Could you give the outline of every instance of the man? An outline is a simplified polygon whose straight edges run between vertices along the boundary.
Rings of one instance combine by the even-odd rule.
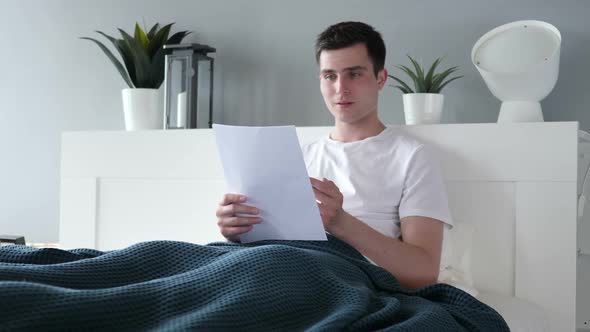
[[[403,136],[393,128],[387,128],[378,117],[378,96],[388,77],[384,66],[386,49],[380,34],[367,24],[356,22],[342,22],[329,27],[319,35],[316,44],[316,59],[319,66],[320,87],[326,106],[334,117],[335,127],[329,136],[303,147],[303,151],[312,186],[326,231],[351,245],[373,262],[389,271],[406,287],[416,288],[437,282],[442,244],[443,224],[452,224],[444,184],[440,170],[422,143]],[[231,241],[239,241],[239,236],[261,222],[256,207],[245,204],[247,198],[238,194],[226,194],[217,210],[218,224],[223,235]]]

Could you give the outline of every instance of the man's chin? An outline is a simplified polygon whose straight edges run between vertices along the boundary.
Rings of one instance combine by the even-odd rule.
[[[363,114],[349,110],[341,111],[343,110],[330,110],[331,113],[336,123],[351,124],[357,124],[366,120],[372,115],[369,114]]]
[[[354,114],[357,113],[354,109],[350,108],[344,108],[336,107],[332,109],[331,108],[331,112],[334,117],[349,117]]]
[[[335,121],[340,123],[349,124],[353,124],[359,122],[360,118],[349,115],[342,115],[342,114],[336,117],[335,116]]]

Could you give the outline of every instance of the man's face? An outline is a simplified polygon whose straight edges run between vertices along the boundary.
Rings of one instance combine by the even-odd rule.
[[[337,122],[352,124],[361,123],[377,116],[378,94],[384,85],[388,74],[384,68],[375,76],[372,63],[364,44],[360,43],[346,48],[322,51],[319,58],[320,80],[320,89],[327,107]]]

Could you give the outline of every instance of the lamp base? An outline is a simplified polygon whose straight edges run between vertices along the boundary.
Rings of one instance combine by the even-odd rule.
[[[525,101],[502,101],[497,123],[525,122],[544,122],[541,106],[539,102]]]

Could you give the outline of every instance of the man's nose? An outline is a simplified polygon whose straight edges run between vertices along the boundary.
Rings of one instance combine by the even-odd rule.
[[[350,94],[349,83],[346,79],[347,78],[340,76],[342,77],[339,77],[336,83],[336,92],[340,94]]]

